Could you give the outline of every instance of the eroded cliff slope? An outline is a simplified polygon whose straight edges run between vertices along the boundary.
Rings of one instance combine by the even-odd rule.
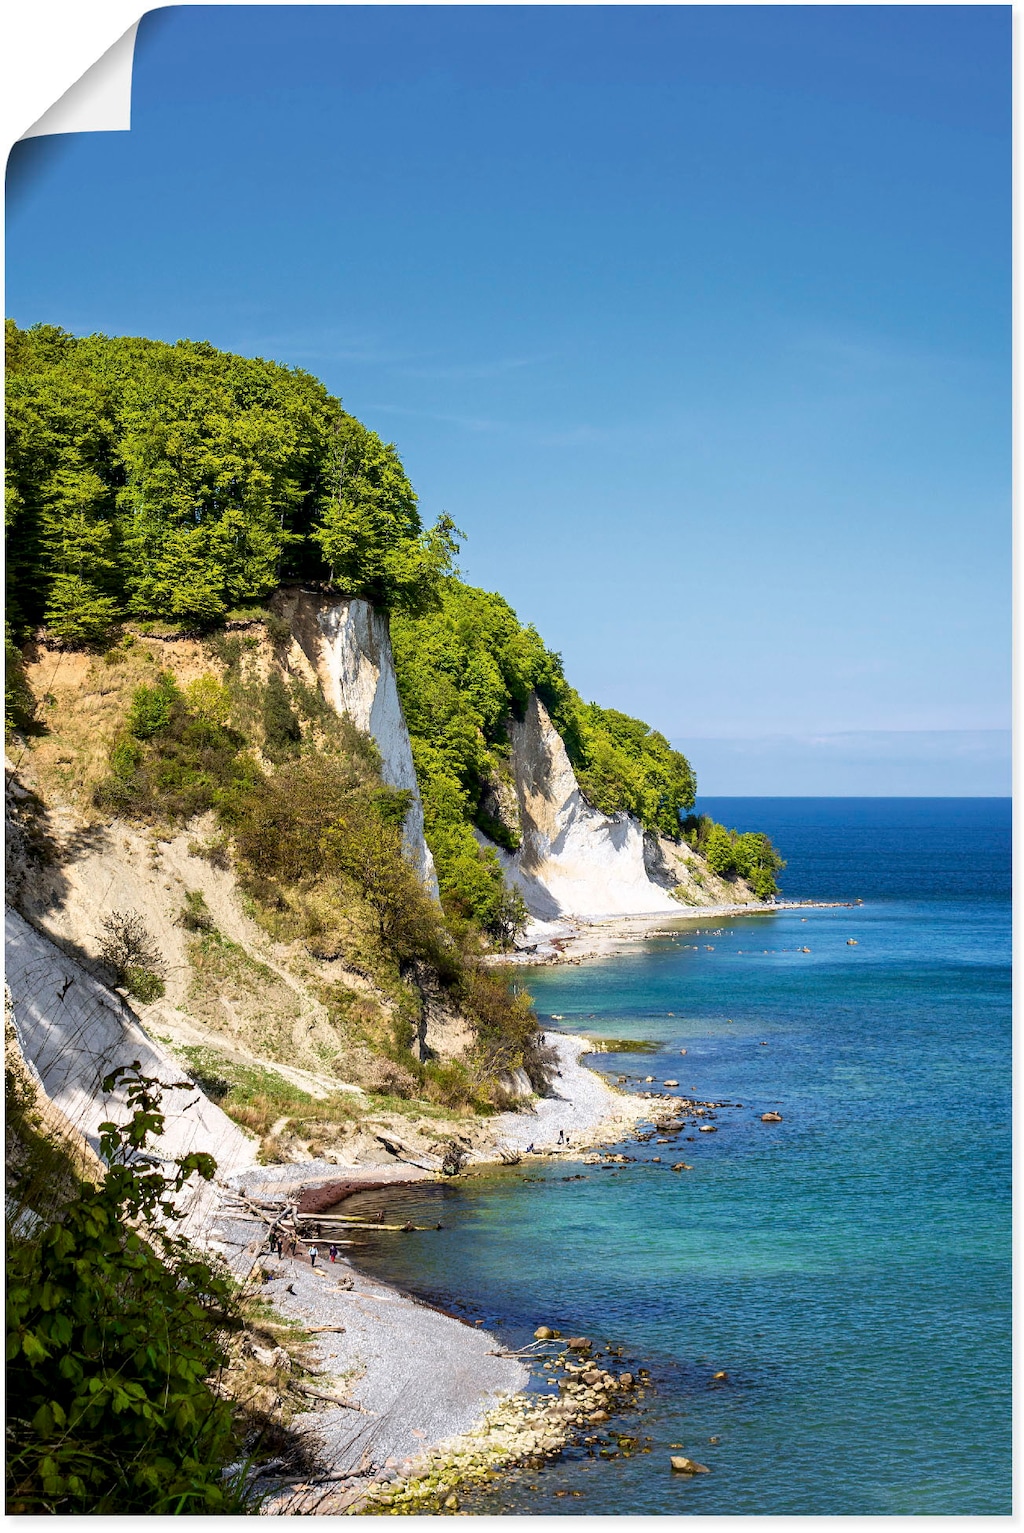
[[[495,846],[508,880],[520,890],[531,915],[542,921],[679,913],[682,905],[759,903],[744,881],[716,878],[703,859],[685,845],[651,833],[629,813],[603,814],[582,794],[564,743],[536,692],[530,694],[523,718],[509,721],[511,781],[515,792],[514,819],[507,795],[491,797],[495,812],[503,812],[521,846],[513,853]]]

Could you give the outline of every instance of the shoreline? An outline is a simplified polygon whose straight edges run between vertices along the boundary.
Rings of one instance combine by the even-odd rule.
[[[561,963],[579,963],[585,960],[609,956],[634,944],[660,935],[689,930],[694,922],[749,916],[769,916],[791,910],[854,908],[862,901],[818,901],[806,900],[769,903],[693,906],[680,906],[678,912],[584,918],[568,917],[560,921],[532,921],[515,943],[515,951],[493,956],[490,961],[499,964],[519,966],[546,966]]]
[[[249,1168],[231,1177],[210,1231],[212,1248],[221,1252],[238,1277],[260,1273],[259,1294],[287,1321],[326,1333],[311,1337],[314,1366],[327,1398],[346,1403],[299,1415],[293,1424],[318,1469],[297,1483],[264,1475],[259,1487],[269,1492],[263,1515],[356,1513],[382,1497],[381,1510],[397,1496],[419,1511],[418,1502],[454,1494],[451,1477],[472,1479],[531,1454],[556,1455],[572,1432],[572,1421],[551,1397],[527,1394],[530,1371],[496,1336],[367,1273],[346,1256],[347,1244],[334,1233],[315,1238],[324,1258],[315,1270],[307,1262],[308,1235],[295,1257],[266,1255],[266,1233],[276,1208],[292,1207],[308,1225],[316,1222],[317,1214],[356,1193],[442,1180],[438,1174],[409,1164],[343,1167],[324,1161]],[[655,1093],[625,1094],[579,1061],[594,1050],[593,1041],[573,1034],[544,1033],[560,1057],[555,1094],[537,1100],[533,1112],[501,1114],[492,1121],[492,1132],[466,1163],[478,1172],[524,1158],[532,1144],[537,1157],[548,1161],[589,1160],[596,1145],[613,1144],[665,1111],[675,1099]],[[621,1389],[610,1374],[587,1408],[595,1412]],[[340,1246],[337,1263],[326,1260],[332,1239]],[[571,1380],[573,1366],[568,1353],[559,1364]],[[269,1205],[259,1214],[241,1203]],[[559,1129],[570,1143],[558,1144]]]

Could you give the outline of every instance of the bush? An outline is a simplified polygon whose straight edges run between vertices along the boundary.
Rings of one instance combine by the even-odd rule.
[[[177,923],[186,930],[193,932],[211,932],[215,930],[215,925],[204,896],[201,890],[186,891],[184,903],[177,919]]]
[[[268,679],[264,692],[262,716],[266,754],[274,761],[278,761],[288,754],[294,754],[302,740],[302,732],[298,717],[292,707],[288,689],[280,676],[274,671]]]
[[[13,640],[9,622],[5,621],[5,737],[8,741],[15,731],[24,732],[30,729],[35,721],[36,701],[25,674],[23,655]]]
[[[115,982],[144,1002],[152,1001],[164,993],[165,964],[140,914],[133,911],[114,911],[102,922],[104,934],[101,940],[100,955],[102,962],[112,974]]]
[[[148,740],[168,727],[175,704],[181,702],[181,695],[173,676],[168,672],[162,672],[154,686],[142,685],[135,690],[127,723],[129,734],[139,741]]]
[[[142,818],[184,821],[217,806],[253,778],[255,765],[245,754],[243,738],[225,724],[230,702],[227,691],[213,676],[201,677],[182,693],[171,674],[164,672],[153,686],[142,685],[135,692],[127,721],[127,732],[116,739],[109,753],[110,774],[95,790],[96,805]]]
[[[373,1061],[364,1073],[363,1082],[366,1089],[377,1094],[409,1098],[417,1094],[419,1083],[415,1074],[405,1066],[390,1059],[382,1058]]]
[[[55,1218],[33,1215],[33,1187],[18,1188],[23,1216],[14,1226],[23,1230],[31,1213],[36,1222],[31,1234],[9,1235],[7,1247],[8,1355],[8,1514],[137,1516],[245,1511],[244,1495],[223,1471],[237,1456],[238,1441],[231,1408],[207,1382],[227,1362],[221,1335],[240,1320],[231,1283],[200,1259],[168,1227],[180,1216],[172,1199],[194,1175],[210,1181],[217,1167],[210,1156],[195,1153],[178,1159],[172,1176],[148,1168],[137,1156],[163,1127],[159,1082],[140,1074],[138,1063],[107,1076],[103,1090],[125,1085],[131,1114],[127,1123],[101,1125],[101,1150],[108,1168],[99,1186],[80,1185]]]

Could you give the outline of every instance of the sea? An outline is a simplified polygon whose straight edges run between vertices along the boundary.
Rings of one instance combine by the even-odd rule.
[[[782,898],[839,903],[824,907],[666,924],[663,933],[601,960],[523,971],[539,1016],[548,1027],[619,1043],[588,1061],[626,1090],[645,1090],[644,1077],[679,1080],[678,1094],[738,1104],[718,1111],[713,1135],[689,1128],[669,1145],[622,1143],[634,1162],[608,1170],[528,1157],[519,1165],[389,1195],[392,1213],[444,1226],[409,1238],[371,1234],[353,1257],[370,1271],[520,1346],[543,1324],[614,1350],[616,1368],[648,1368],[652,1380],[641,1401],[547,1467],[500,1476],[463,1500],[463,1510],[488,1514],[893,1515],[1010,1513],[1010,1049],[1010,800],[993,798],[706,799],[697,806],[733,828],[766,830],[786,857]],[[691,1456],[711,1471],[694,1477],[671,1472],[670,1455]],[[530,1388],[550,1388],[539,1368]]]

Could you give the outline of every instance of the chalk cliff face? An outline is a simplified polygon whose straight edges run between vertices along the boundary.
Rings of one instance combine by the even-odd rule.
[[[509,881],[520,889],[532,915],[545,921],[570,916],[590,918],[680,911],[664,885],[651,879],[645,858],[645,831],[638,821],[624,812],[609,817],[590,805],[581,792],[563,743],[542,702],[532,694],[522,721],[514,720],[510,728],[512,769],[518,798],[522,845],[514,855],[496,848]]]
[[[290,626],[295,642],[316,675],[325,697],[339,714],[347,713],[358,728],[371,735],[380,750],[383,780],[392,787],[412,791],[413,797],[404,828],[405,851],[436,899],[438,888],[433,859],[425,841],[423,806],[417,782],[409,737],[399,699],[386,617],[363,599],[322,597],[304,590],[290,589],[278,593],[272,605]]]
[[[10,909],[5,916],[6,971],[15,1037],[31,1074],[67,1120],[98,1152],[101,1123],[126,1102],[123,1087],[107,1098],[99,1087],[104,1076],[117,1067],[138,1060],[143,1073],[164,1083],[162,1107],[165,1117],[164,1132],[153,1141],[150,1153],[165,1163],[196,1150],[214,1155],[220,1177],[253,1164],[258,1146],[195,1086],[182,1087],[182,1064],[145,1031],[125,1000]],[[216,1201],[216,1190],[193,1178],[178,1201],[187,1217],[207,1215]]]

